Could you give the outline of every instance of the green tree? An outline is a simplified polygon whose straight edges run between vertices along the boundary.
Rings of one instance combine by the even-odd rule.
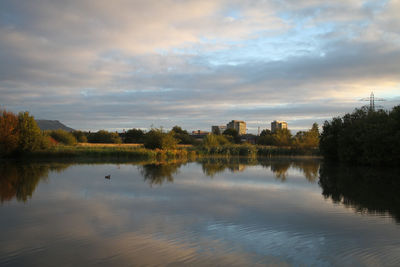
[[[265,129],[261,131],[260,135],[257,139],[257,144],[262,145],[273,145],[274,143],[274,139],[273,135],[271,131],[267,129]]]
[[[301,131],[297,132],[293,140],[293,144],[298,147],[305,148],[319,147],[319,139],[320,138],[319,134],[318,123],[314,123],[311,129],[307,131]]]
[[[274,141],[274,145],[281,146],[290,146],[292,137],[290,130],[286,129],[278,129],[273,135]]]
[[[320,150],[322,154],[326,159],[337,160],[349,163],[359,164],[380,165],[396,165],[400,161],[399,138],[400,140],[399,119],[400,115],[399,106],[396,106],[389,112],[382,110],[372,110],[367,108],[357,109],[352,113],[344,115],[342,118],[335,118],[331,121],[325,121],[320,141]]]
[[[59,130],[53,130],[48,132],[49,136],[51,137],[58,142],[67,145],[74,145],[78,142],[77,141],[74,135],[71,133],[61,129],[57,129]]]
[[[230,138],[234,143],[240,143],[241,141],[241,139],[239,135],[237,130],[232,128],[230,128],[226,129],[223,133],[223,135],[227,137],[229,141]]]
[[[203,146],[208,149],[215,147],[226,145],[230,143],[228,139],[225,136],[221,135],[210,134],[203,138]]]
[[[20,134],[18,149],[21,151],[26,152],[37,150],[42,147],[44,143],[43,141],[44,137],[41,132],[39,127],[34,119],[34,117],[29,115],[29,112],[20,112],[18,118],[18,126]]]
[[[193,137],[189,135],[189,133],[185,130],[184,130],[179,126],[174,126],[171,131],[172,132],[175,139],[177,139],[180,144],[193,144],[195,140],[194,139]]]
[[[176,148],[178,141],[174,138],[173,133],[173,132],[168,133],[168,134],[162,131],[162,129],[151,129],[150,131],[145,134],[144,143],[145,148],[154,149],[172,149]]]
[[[214,128],[212,133],[216,135],[221,135],[221,132],[219,127],[215,127],[217,128]]]
[[[261,131],[260,135],[261,137],[266,136],[271,136],[272,134],[271,130],[267,129],[265,129]]]
[[[135,129],[131,129],[126,132],[124,142],[127,143],[143,143],[145,134],[141,129],[137,129],[133,128]]]
[[[119,133],[113,132],[109,132],[105,130],[100,130],[97,132],[93,133],[89,133],[87,139],[88,137],[88,142],[93,143],[114,143],[119,144],[121,143],[121,139],[118,134]]]
[[[77,141],[77,142],[81,143],[85,143],[88,142],[87,135],[87,133],[82,131],[73,131],[72,133],[75,137]]]

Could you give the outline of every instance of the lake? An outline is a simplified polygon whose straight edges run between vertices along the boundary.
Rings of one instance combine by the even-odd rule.
[[[326,164],[314,159],[275,159],[271,160],[239,159],[201,159],[195,162],[171,161],[167,162],[103,163],[0,163],[0,266],[86,266],[90,265],[109,266],[263,266],[267,265],[280,266],[400,266],[400,172],[394,169],[352,168]]]

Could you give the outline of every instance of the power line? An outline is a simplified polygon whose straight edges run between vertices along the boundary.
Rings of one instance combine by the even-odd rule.
[[[382,106],[377,106],[375,105],[375,101],[386,101],[386,99],[381,98],[377,98],[375,97],[373,92],[371,92],[370,97],[360,99],[360,101],[369,101],[370,103],[370,110],[375,110],[375,107],[380,107]]]

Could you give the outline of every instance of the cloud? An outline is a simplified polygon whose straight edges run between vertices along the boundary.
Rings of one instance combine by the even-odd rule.
[[[298,128],[308,128],[308,119],[315,117],[318,122],[361,105],[357,99],[368,96],[371,90],[392,100],[397,96],[400,83],[400,39],[398,11],[400,1],[352,1],[329,3],[322,1],[279,1],[271,2],[249,1],[112,1],[72,1],[67,4],[60,1],[35,0],[24,3],[4,1],[0,13],[0,61],[0,83],[1,105],[14,111],[29,110],[37,117],[60,120],[75,128],[91,130],[157,126],[171,127],[177,124],[189,129],[208,129],[211,124],[220,124],[232,119],[244,119],[250,122],[247,128],[256,129],[259,123],[268,124],[270,120],[283,118]]]

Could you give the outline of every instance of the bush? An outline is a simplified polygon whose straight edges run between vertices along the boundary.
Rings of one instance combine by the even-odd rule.
[[[80,143],[84,143],[88,142],[87,135],[87,133],[86,132],[78,131],[73,131],[72,133],[76,139],[76,141]]]
[[[77,141],[74,135],[71,133],[64,130],[58,129],[60,130],[56,130],[50,131],[48,133],[50,137],[51,137],[58,142],[67,145],[74,145],[78,142]]]
[[[222,146],[230,143],[228,139],[225,136],[212,134],[211,135],[207,135],[203,140],[203,146],[208,149],[215,147]]]
[[[189,134],[186,130],[184,130],[179,126],[174,126],[171,131],[172,133],[173,131],[174,138],[177,139],[179,144],[193,144],[195,143],[195,139],[191,136]]]
[[[142,130],[138,129],[129,129],[125,134],[124,143],[143,143],[145,134]]]
[[[151,129],[150,131],[145,134],[144,143],[145,148],[152,149],[175,149],[177,145],[178,141],[174,138],[173,133],[174,132],[167,133],[169,134],[165,133],[160,129]]]
[[[119,133],[104,131],[106,130],[101,130],[95,133],[89,133],[87,138],[89,143],[114,143],[119,144],[121,143],[121,139],[118,134]]]

